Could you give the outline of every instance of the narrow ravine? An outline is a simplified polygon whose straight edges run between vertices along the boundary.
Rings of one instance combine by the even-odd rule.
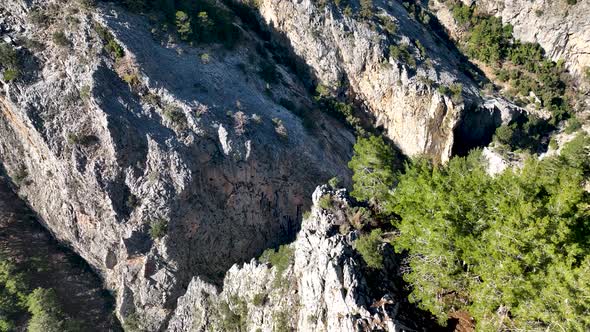
[[[16,265],[19,271],[23,273],[31,290],[37,288],[54,289],[64,314],[81,323],[85,331],[122,331],[119,323],[113,313],[114,303],[113,297],[101,287],[101,280],[80,257],[54,240],[50,233],[40,225],[36,216],[19,197],[12,192],[5,176],[0,173],[0,251],[3,255],[1,259],[8,259]],[[27,326],[27,318],[25,314],[18,324],[19,331]]]

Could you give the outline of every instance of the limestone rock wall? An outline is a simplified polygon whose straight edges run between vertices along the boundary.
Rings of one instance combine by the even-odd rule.
[[[73,248],[100,273],[109,288],[117,292],[117,314],[128,323],[128,317],[138,318],[144,330],[155,331],[163,327],[193,276],[218,283],[233,263],[249,259],[268,247],[293,237],[299,228],[302,210],[311,204],[308,195],[318,183],[333,176],[348,177],[346,165],[354,138],[344,127],[320,114],[314,116],[315,123],[326,128],[320,132],[304,128],[301,119],[278,104],[279,98],[302,99],[302,103],[311,102],[296,77],[279,67],[283,81],[271,87],[272,97],[265,82],[257,76],[258,64],[248,62],[258,43],[255,36],[246,34],[242,43],[230,53],[219,46],[188,47],[152,35],[147,19],[107,4],[91,11],[82,9],[78,2],[9,0],[0,2],[0,37],[18,48],[29,65],[23,70],[24,76],[13,82],[3,82],[0,97],[0,159],[11,177],[20,187],[19,194],[27,200],[56,238]],[[105,27],[125,50],[125,56],[115,61],[104,51],[104,42],[97,33],[97,25]],[[150,224],[167,223],[167,231],[158,238],[150,235]],[[44,23],[33,23],[31,12],[41,11],[48,17]],[[57,45],[54,35],[61,32],[66,36],[67,45]],[[284,127],[287,135],[277,133],[277,122]],[[205,53],[211,56],[206,63],[201,56]]]
[[[222,293],[197,278],[193,279],[186,294],[181,299],[169,326],[169,331],[218,331],[231,330],[237,327],[247,331],[274,331],[294,328],[299,331],[383,331],[422,330],[412,321],[406,320],[400,307],[400,300],[395,293],[385,294],[380,298],[372,298],[362,266],[362,258],[353,250],[353,242],[359,234],[355,231],[344,234],[338,233],[338,226],[344,223],[342,211],[350,206],[344,190],[334,191],[322,185],[313,194],[314,205],[308,218],[303,221],[302,229],[294,242],[289,245],[292,251],[289,265],[281,272],[276,268],[254,260],[241,266],[234,265],[225,276]],[[334,212],[319,208],[319,199],[324,195],[331,195],[335,205]]]
[[[370,114],[374,117],[376,126],[383,126],[387,135],[408,155],[426,154],[445,162],[451,154],[454,142],[454,130],[461,125],[462,115],[473,112],[483,125],[493,120],[489,110],[480,110],[481,97],[475,84],[459,70],[461,61],[459,55],[418,21],[412,18],[400,2],[373,1],[375,17],[372,21],[358,17],[358,4],[350,2],[355,13],[351,16],[328,0],[323,6],[317,1],[261,0],[257,8],[264,19],[283,39],[283,43],[308,65],[319,83],[330,88],[336,95],[344,93],[352,94],[365,105]],[[389,53],[389,46],[406,47],[413,58],[417,60],[415,65],[393,57]],[[441,94],[437,87],[461,84],[463,89],[460,99]],[[384,22],[392,22],[397,27],[395,33],[387,33]],[[476,130],[473,137],[464,139],[480,139]]]

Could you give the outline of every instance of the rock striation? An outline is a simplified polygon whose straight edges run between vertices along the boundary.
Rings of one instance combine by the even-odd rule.
[[[475,82],[458,69],[462,67],[462,58],[452,45],[446,43],[410,14],[401,2],[373,1],[373,18],[364,18],[358,13],[359,9],[352,1],[352,13],[330,1],[316,1],[262,0],[258,2],[259,13],[286,47],[290,49],[310,67],[311,75],[320,84],[328,88],[335,95],[347,94],[363,104],[375,120],[374,125],[383,127],[387,135],[408,155],[426,154],[444,162],[450,157],[455,141],[455,131],[458,127],[473,128],[472,120],[479,125],[479,129],[462,131],[471,134],[461,138],[465,141],[479,141],[498,125],[494,109],[479,108],[482,98]],[[449,87],[455,84],[461,84],[460,92],[454,96],[442,93],[440,87]],[[393,55],[390,47],[401,50],[402,56]],[[418,61],[405,59],[403,54],[407,51],[410,58]],[[469,122],[462,121],[469,113]]]

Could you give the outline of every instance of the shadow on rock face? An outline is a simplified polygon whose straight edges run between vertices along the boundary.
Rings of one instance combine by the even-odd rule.
[[[167,219],[167,232],[163,239],[151,242],[146,228],[139,227],[124,239],[125,246],[133,249],[131,255],[146,254],[149,267],[144,271],[146,278],[157,279],[159,271],[173,269],[174,279],[167,306],[173,306],[175,298],[182,293],[194,275],[220,286],[225,273],[233,264],[250,260],[267,248],[292,240],[299,229],[303,211],[311,205],[309,196],[317,184],[337,175],[349,183],[350,173],[346,166],[349,159],[354,138],[342,124],[320,113],[315,124],[324,130],[309,130],[303,126],[301,118],[279,104],[274,95],[303,98],[302,105],[314,105],[297,77],[277,81],[269,94],[266,85],[247,61],[252,48],[239,46],[229,54],[217,46],[205,45],[191,48],[186,45],[165,46],[150,34],[148,22],[142,17],[118,11],[116,15],[105,14],[102,18],[132,58],[142,80],[142,95],[156,95],[159,101],[154,105],[142,104],[141,97],[109,69],[98,68],[95,79],[106,82],[95,93],[102,100],[100,105],[109,116],[109,128],[122,165],[133,170],[138,185],[130,190],[141,202],[141,209],[129,213],[130,222],[148,224],[157,217]],[[164,113],[173,106],[185,114],[186,126],[180,130],[171,127]],[[119,201],[125,201],[125,190],[112,184],[113,194]],[[235,115],[240,111],[246,120],[239,127]],[[277,134],[278,121],[285,127],[286,135]],[[270,50],[261,49],[269,61],[274,62]],[[205,52],[209,59],[205,64],[200,58]],[[244,65],[252,72],[243,72]]]

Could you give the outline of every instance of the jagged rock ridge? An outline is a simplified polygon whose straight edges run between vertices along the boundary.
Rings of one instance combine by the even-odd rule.
[[[241,266],[235,265],[226,274],[221,292],[197,278],[193,279],[186,294],[180,298],[177,308],[169,326],[169,331],[220,331],[240,328],[247,331],[274,331],[294,328],[299,331],[370,331],[377,330],[396,331],[420,329],[402,308],[403,299],[399,297],[399,293],[385,293],[379,298],[372,298],[370,288],[364,275],[362,258],[353,250],[353,242],[359,236],[358,231],[339,233],[339,226],[347,222],[344,211],[352,206],[344,189],[335,191],[324,185],[316,189],[313,195],[313,205],[309,216],[303,221],[302,228],[296,240],[290,244],[290,263],[281,269],[254,260]],[[334,209],[328,210],[320,207],[320,198],[326,195],[332,196]],[[381,283],[387,284],[386,277]]]

